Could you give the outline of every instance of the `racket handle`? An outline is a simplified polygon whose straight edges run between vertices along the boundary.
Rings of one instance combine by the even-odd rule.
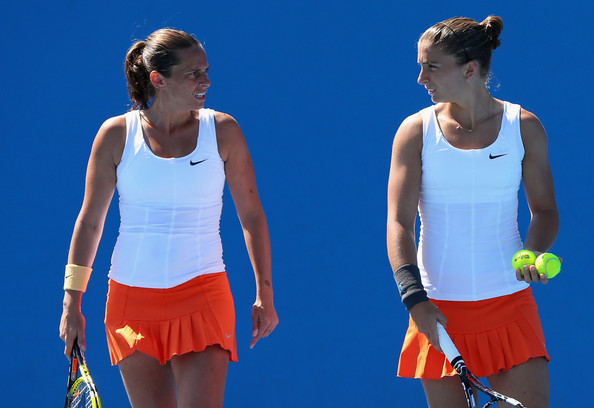
[[[460,354],[454,344],[444,327],[439,321],[437,324],[438,337],[440,346],[450,363],[453,363],[455,359],[461,358]]]

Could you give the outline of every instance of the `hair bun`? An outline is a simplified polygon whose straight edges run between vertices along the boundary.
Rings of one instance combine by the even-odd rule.
[[[501,18],[497,16],[490,15],[484,20],[480,23],[484,30],[491,43],[493,50],[500,46],[501,42],[499,39],[499,36],[503,28],[503,23]]]

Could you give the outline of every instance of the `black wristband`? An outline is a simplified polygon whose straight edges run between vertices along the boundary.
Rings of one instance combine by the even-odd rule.
[[[429,300],[427,293],[424,289],[421,279],[419,268],[415,265],[409,264],[404,264],[395,271],[393,273],[402,301],[407,311],[409,311],[417,304]]]

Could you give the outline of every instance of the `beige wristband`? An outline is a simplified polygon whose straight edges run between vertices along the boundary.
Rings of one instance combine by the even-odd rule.
[[[65,269],[64,286],[64,290],[75,290],[85,292],[89,281],[92,270],[90,267],[68,264]]]

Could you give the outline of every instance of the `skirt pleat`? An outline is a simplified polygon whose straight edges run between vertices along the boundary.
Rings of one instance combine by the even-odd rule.
[[[168,289],[158,289],[131,287],[110,280],[105,319],[107,339],[112,364],[116,364],[136,351],[140,351],[157,359],[163,365],[173,356],[202,351],[209,345],[218,345],[229,352],[229,361],[237,361],[234,305],[225,271],[197,277],[181,285]]]
[[[505,371],[532,358],[543,357],[550,361],[545,345],[545,341],[536,304],[532,295],[531,287],[510,295],[473,302],[462,302],[431,300],[448,319],[447,330],[471,372],[480,377],[484,377]],[[403,377],[430,379],[436,379],[457,374],[445,356],[432,346],[424,335],[419,333],[413,321],[409,318],[409,325],[400,356],[397,375]]]

